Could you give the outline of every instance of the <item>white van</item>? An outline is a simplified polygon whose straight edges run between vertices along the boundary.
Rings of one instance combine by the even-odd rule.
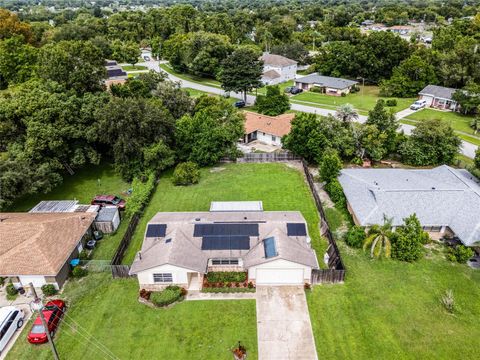
[[[24,322],[24,314],[22,310],[17,308],[13,306],[8,306],[0,308],[0,355],[6,347],[9,341],[14,334],[16,330],[21,328]]]
[[[427,102],[425,101],[427,100],[418,100],[414,102],[410,107],[411,110],[418,110],[423,108],[426,107]]]

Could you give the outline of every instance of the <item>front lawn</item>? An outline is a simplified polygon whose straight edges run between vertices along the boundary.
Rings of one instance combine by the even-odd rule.
[[[123,70],[128,72],[133,71],[144,71],[149,69],[145,66],[141,65],[133,65],[135,66],[129,65],[123,65],[122,68]]]
[[[307,91],[301,93],[290,98],[291,102],[306,105],[315,106],[335,110],[340,105],[347,103],[352,104],[357,110],[361,114],[367,115],[368,111],[373,109],[378,99],[397,99],[397,106],[391,107],[394,113],[409,107],[415,100],[414,98],[395,98],[389,97],[383,98],[379,96],[379,88],[376,86],[360,86],[360,91],[353,94],[348,94],[344,97],[338,96],[333,96]]]
[[[245,201],[262,200],[264,210],[300,210],[308,223],[309,231],[313,245],[317,251],[318,258],[322,259],[326,243],[320,240],[318,227],[319,219],[310,191],[304,179],[303,173],[282,163],[264,163],[262,164],[223,164],[216,168],[205,168],[201,170],[201,178],[199,184],[187,187],[173,186],[171,179],[172,172],[166,173],[161,177],[154,194],[142,217],[123,261],[126,264],[131,264],[136,254],[140,250],[143,240],[146,225],[157,212],[166,211],[209,211],[210,201]]]
[[[60,358],[72,360],[112,358],[105,355],[103,345],[113,353],[117,359],[232,359],[231,350],[240,339],[249,352],[249,358],[257,359],[257,349],[255,300],[199,301],[186,301],[165,309],[149,307],[138,302],[138,283],[136,279],[112,280],[110,274],[91,274],[82,280],[69,282],[66,286],[63,296],[67,299],[69,307],[55,339]],[[8,353],[7,360],[20,359],[51,359],[51,353],[48,344],[37,346],[30,345],[26,340],[27,333],[31,327],[31,321],[25,325],[23,331],[12,350]],[[91,342],[90,337],[96,340]]]
[[[480,134],[474,134],[473,130],[470,126],[470,121],[472,120],[472,116],[465,115],[455,112],[449,112],[432,109],[423,109],[416,112],[401,120],[401,121],[412,125],[416,125],[416,123],[429,119],[438,119],[449,123],[456,132],[458,136],[464,140],[480,146]]]
[[[354,250],[339,242],[342,258],[347,268],[347,277],[344,285],[324,285],[315,287],[307,296],[315,339],[319,358],[335,359],[473,359],[479,355],[474,341],[480,337],[480,328],[477,323],[480,313],[480,271],[469,269],[466,265],[452,264],[443,259],[425,259],[413,264],[390,260],[371,260],[360,250]],[[448,288],[453,290],[457,310],[452,316],[440,305],[440,297]]]
[[[193,82],[201,84],[208,86],[212,86],[214,87],[221,88],[221,86],[220,82],[214,79],[201,77],[190,74],[184,73],[180,73],[174,70],[170,65],[162,63],[161,65],[160,63],[160,68],[164,70],[164,71],[184,80]]]

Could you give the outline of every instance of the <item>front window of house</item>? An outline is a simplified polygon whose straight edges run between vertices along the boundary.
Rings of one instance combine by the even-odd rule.
[[[153,279],[155,283],[172,283],[173,280],[172,273],[156,273],[154,274],[153,275]]]
[[[212,266],[227,265],[239,265],[239,259],[237,258],[219,258],[215,259],[212,259],[211,262]]]

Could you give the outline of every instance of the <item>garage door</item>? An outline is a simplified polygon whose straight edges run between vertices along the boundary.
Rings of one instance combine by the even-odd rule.
[[[304,280],[304,274],[303,269],[296,269],[256,269],[256,283],[260,285],[292,285],[303,284]]]

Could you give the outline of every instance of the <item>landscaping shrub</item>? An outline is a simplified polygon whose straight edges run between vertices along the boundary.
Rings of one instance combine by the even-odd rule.
[[[152,292],[145,289],[141,289],[139,294],[141,298],[146,299],[144,300],[149,300]]]
[[[134,214],[142,210],[144,206],[149,202],[150,195],[154,189],[155,185],[155,174],[151,171],[147,176],[135,177],[132,182],[132,193],[128,200],[128,205],[126,208],[126,217],[130,217]]]
[[[341,95],[341,97],[345,97],[348,95],[346,93],[342,92]]]
[[[5,282],[5,278],[4,277],[0,277],[0,287],[4,286]]]
[[[429,235],[424,231],[415,213],[404,219],[404,224],[396,230],[392,237],[392,257],[398,260],[411,262],[420,259],[423,253],[423,245],[430,241]]]
[[[72,276],[76,278],[80,278],[86,276],[88,274],[88,270],[79,266],[78,266],[74,268],[72,272]]]
[[[6,289],[7,295],[12,296],[13,296],[17,295],[18,291],[13,284],[13,283],[10,282],[7,286]]]
[[[88,260],[89,258],[88,251],[85,249],[84,249],[80,252],[79,257],[79,259],[82,260]]]
[[[350,93],[356,93],[360,91],[360,87],[357,85],[353,85],[350,90]]]
[[[342,162],[336,150],[328,149],[322,156],[319,161],[319,174],[322,180],[328,183],[336,179],[340,173],[343,166]]]
[[[207,293],[242,293],[255,292],[255,288],[251,288],[245,287],[247,288],[233,287],[209,287],[205,288],[205,286],[202,290],[202,292]]]
[[[183,185],[184,186],[198,183],[200,178],[200,172],[197,164],[192,162],[185,162],[177,165],[174,171],[172,180],[175,186]]]
[[[455,309],[455,302],[452,290],[446,290],[444,295],[442,295],[441,300],[441,302],[444,307],[449,313],[453,313]]]
[[[456,247],[452,248],[449,249],[449,253],[447,254],[447,258],[451,261],[461,263],[466,263],[467,260],[471,258],[474,254],[473,250],[463,245],[457,245]]]
[[[207,281],[210,283],[223,283],[240,282],[244,282],[247,278],[247,273],[245,272],[209,272],[207,275]]]
[[[167,287],[163,290],[158,292],[152,292],[150,295],[150,301],[155,305],[160,307],[169,305],[177,301],[181,301],[186,294],[186,290],[179,287],[179,286],[172,285]]]
[[[52,296],[56,294],[57,292],[57,290],[53,284],[46,284],[41,287],[42,293],[46,296]]]
[[[341,185],[337,179],[334,179],[327,184],[325,185],[325,189],[328,194],[333,202],[343,207],[346,203],[346,199]]]
[[[364,228],[360,226],[356,226],[351,227],[347,233],[345,239],[346,244],[351,247],[356,248],[361,248],[363,245],[366,235]]]
[[[397,100],[395,99],[389,99],[387,100],[386,101],[386,106],[391,107],[397,106]]]
[[[313,86],[315,87],[313,87],[308,91],[312,92],[317,93],[322,93],[323,91],[321,87]]]
[[[253,287],[254,289],[254,284],[252,282],[248,282],[248,288],[252,289]]]

